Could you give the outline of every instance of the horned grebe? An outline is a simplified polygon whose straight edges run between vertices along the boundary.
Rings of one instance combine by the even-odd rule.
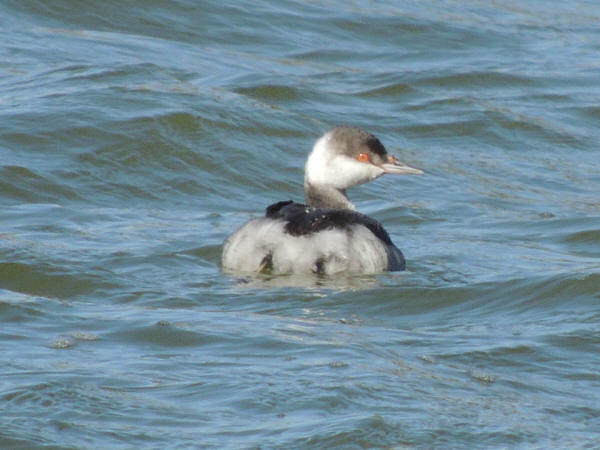
[[[287,200],[266,207],[266,215],[248,222],[228,238],[223,246],[222,267],[226,271],[281,274],[288,273],[307,273],[330,274],[340,272],[363,273],[374,273],[386,270],[396,271],[405,269],[405,260],[401,251],[394,245],[385,229],[374,219],[359,213],[346,195],[346,189],[372,180],[384,174],[423,174],[421,170],[406,165],[388,153],[380,141],[373,135],[358,128],[344,126],[332,129],[318,139],[306,163],[304,185],[306,205]]]

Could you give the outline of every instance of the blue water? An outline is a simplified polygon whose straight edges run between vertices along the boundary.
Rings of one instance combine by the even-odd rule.
[[[3,1],[0,5],[0,448],[600,448],[600,82],[600,3],[582,1],[478,2],[190,2],[87,2],[71,1]],[[303,277],[248,277],[221,273],[220,256],[223,239],[275,200],[302,200],[303,164],[316,138],[337,123],[359,126],[377,135],[390,152],[427,173],[419,177],[386,177],[348,192],[360,211],[380,220],[407,258],[407,272],[371,276]]]

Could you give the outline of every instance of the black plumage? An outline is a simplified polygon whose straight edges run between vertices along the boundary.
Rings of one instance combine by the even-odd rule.
[[[346,230],[355,225],[361,225],[367,228],[386,245],[390,266],[387,270],[404,270],[405,266],[404,258],[401,252],[392,242],[387,232],[377,220],[355,211],[348,210],[312,207],[289,200],[275,203],[266,208],[266,218],[281,219],[286,222],[284,228],[285,232],[293,236],[301,236],[329,229],[341,229]]]

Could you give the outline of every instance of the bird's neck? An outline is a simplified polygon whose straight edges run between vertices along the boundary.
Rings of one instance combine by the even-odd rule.
[[[342,209],[355,210],[356,208],[352,202],[347,197],[345,190],[338,189],[333,187],[320,185],[315,185],[305,181],[305,185],[304,186],[306,201],[309,206],[320,208]]]

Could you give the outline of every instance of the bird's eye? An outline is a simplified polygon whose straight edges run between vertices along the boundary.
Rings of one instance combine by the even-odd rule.
[[[360,153],[357,157],[358,161],[363,162],[369,162],[369,158],[368,154],[364,153]]]

